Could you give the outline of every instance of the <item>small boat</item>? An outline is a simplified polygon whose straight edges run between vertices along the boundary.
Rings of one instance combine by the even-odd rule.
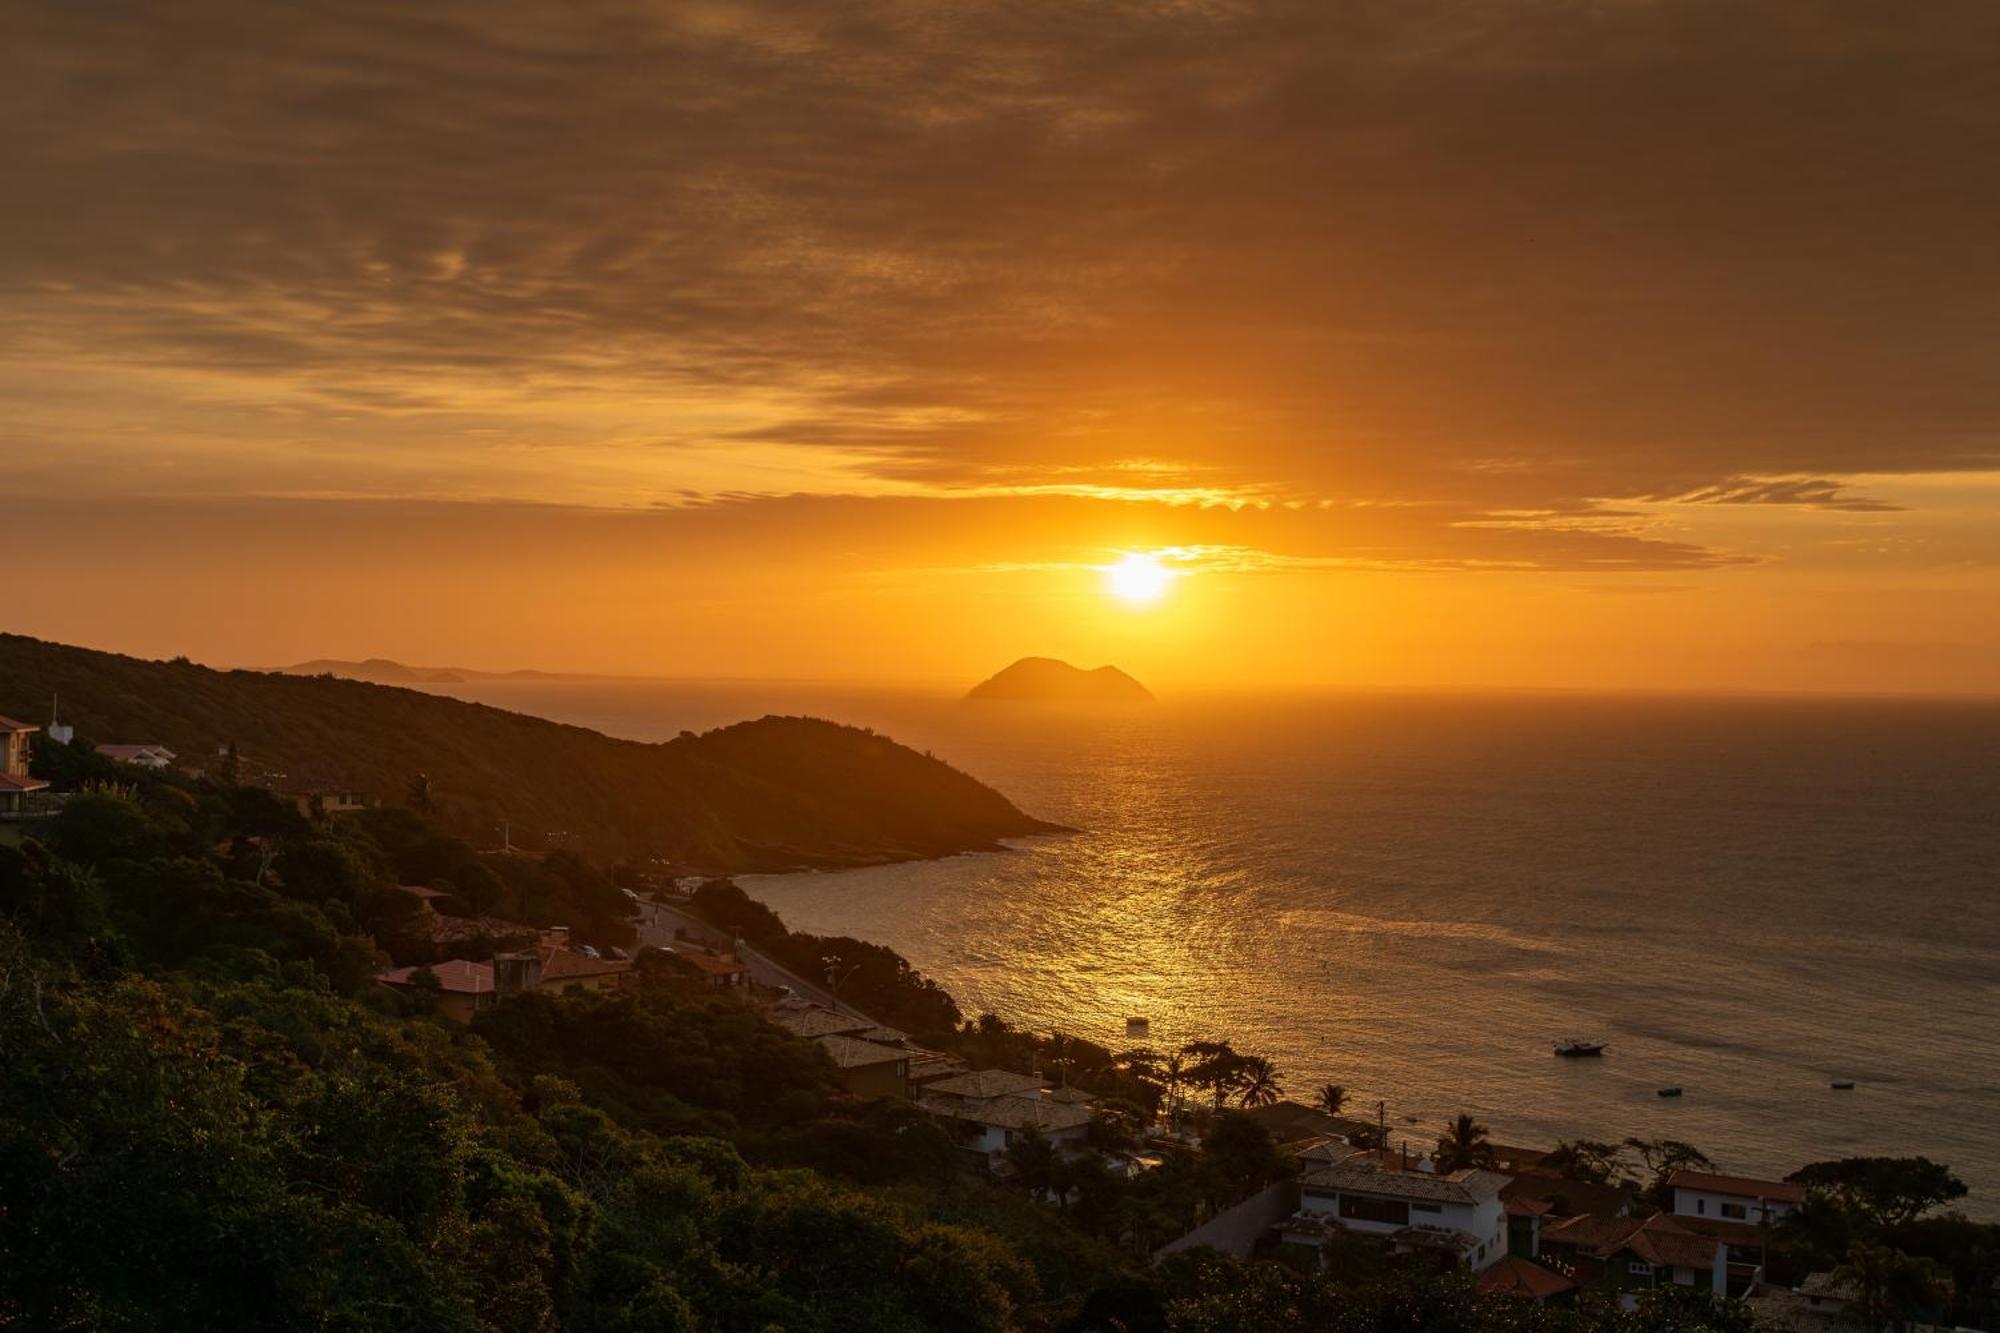
[[[1590,1042],[1574,1039],[1557,1042],[1554,1046],[1554,1053],[1559,1056],[1572,1058],[1601,1056],[1606,1048],[1606,1044],[1601,1042]]]
[[[1663,1087],[1657,1091],[1657,1096],[1664,1098],[1676,1098],[1682,1095],[1683,1089],[1679,1086]]]
[[[1853,1080],[1839,1080],[1831,1082],[1830,1086],[1832,1090],[1849,1091],[1854,1090],[1856,1085]]]
[[[1125,1022],[1125,1034],[1127,1038],[1146,1038],[1149,1034],[1149,1020],[1145,1017],[1133,1016],[1127,1018]]]

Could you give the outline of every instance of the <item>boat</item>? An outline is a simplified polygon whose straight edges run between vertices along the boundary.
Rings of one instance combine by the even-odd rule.
[[[1853,1080],[1839,1080],[1831,1082],[1830,1086],[1832,1090],[1849,1091],[1854,1090],[1856,1085]]]
[[[1146,1017],[1132,1016],[1125,1019],[1125,1034],[1127,1038],[1146,1038],[1149,1034],[1149,1021]]]
[[[1592,1057],[1601,1056],[1606,1048],[1606,1044],[1601,1042],[1591,1042],[1575,1039],[1567,1039],[1554,1044],[1554,1053],[1559,1056],[1568,1057]]]
[[[1683,1089],[1678,1086],[1660,1088],[1657,1092],[1657,1096],[1664,1098],[1675,1098],[1681,1096]]]

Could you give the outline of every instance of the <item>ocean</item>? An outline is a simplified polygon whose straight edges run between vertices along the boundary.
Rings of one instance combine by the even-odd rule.
[[[1288,1095],[1307,1101],[1323,1082],[1348,1088],[1350,1114],[1385,1117],[1393,1139],[1427,1147],[1447,1117],[1470,1111],[1503,1143],[1548,1146],[1560,1138],[1670,1137],[1694,1143],[1728,1171],[1781,1174],[1809,1160],[1862,1153],[1921,1154],[1950,1163],[1973,1188],[1969,1212],[2000,1216],[2000,705],[1992,702],[1502,695],[1331,694],[1252,699],[1213,694],[1106,713],[962,704],[945,695],[790,685],[480,681],[439,690],[647,740],[769,712],[808,712],[874,728],[967,769],[1033,813],[1080,829],[997,853],[842,872],[748,877],[743,885],[795,927],[882,941],[947,987],[965,1009],[1124,1047],[1127,1016],[1148,1018],[1154,1047],[1217,1036],[1276,1061]],[[1571,1035],[1609,1043],[1602,1060],[1556,1059],[1550,1043]]]

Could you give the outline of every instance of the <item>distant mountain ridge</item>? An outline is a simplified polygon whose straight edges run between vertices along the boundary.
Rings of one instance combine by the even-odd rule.
[[[357,661],[341,659],[314,659],[288,666],[268,669],[273,672],[289,675],[328,675],[380,684],[415,684],[448,683],[476,680],[572,679],[567,675],[528,669],[494,672],[458,667],[424,667],[408,665],[391,659],[371,658]]]
[[[1017,661],[973,688],[965,697],[971,701],[1098,703],[1148,703],[1156,701],[1150,691],[1133,677],[1110,664],[1087,671],[1055,658],[1028,657]]]
[[[504,821],[516,846],[573,846],[606,860],[661,861],[686,868],[746,872],[875,864],[995,848],[1005,838],[1065,830],[1023,813],[1001,794],[947,764],[868,731],[812,718],[771,716],[652,745],[419,690],[316,675],[209,669],[184,660],[151,661],[0,633],[0,714],[39,720],[56,693],[79,742],[140,742],[168,746],[185,766],[213,766],[220,746],[236,744],[246,773],[265,774],[277,786],[360,790],[399,804],[423,773],[439,819],[479,844],[494,844]]]

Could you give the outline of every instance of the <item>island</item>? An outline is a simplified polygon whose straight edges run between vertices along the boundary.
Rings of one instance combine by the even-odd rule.
[[[1113,704],[1154,703],[1155,699],[1151,692],[1137,680],[1115,666],[1106,665],[1087,671],[1057,659],[1027,656],[975,686],[966,696],[967,701],[990,702],[1035,702]]]

